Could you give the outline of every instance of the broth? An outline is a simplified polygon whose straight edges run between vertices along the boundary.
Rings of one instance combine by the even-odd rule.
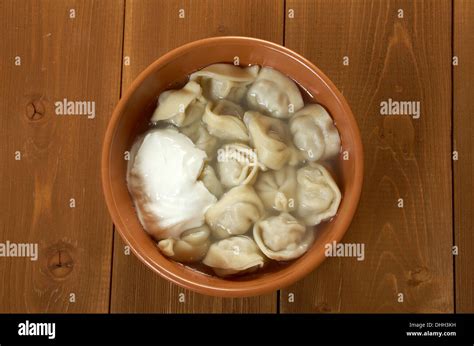
[[[296,259],[288,261],[278,261],[266,258],[265,265],[257,271],[239,276],[229,276],[225,279],[239,281],[252,279],[259,276],[278,271],[284,268]],[[332,177],[341,191],[342,197],[344,194],[344,186],[341,185],[342,180],[341,167],[341,149],[338,155],[328,160],[321,162],[324,166],[330,172]],[[144,134],[152,129],[175,128],[182,133],[180,128],[163,121],[155,123],[149,122],[147,123],[137,124],[137,133]],[[208,275],[216,276],[213,269],[200,261],[195,263],[178,263],[187,267],[192,270]],[[296,84],[304,102],[304,106],[310,104],[317,103],[317,100],[304,88],[295,81],[291,80]],[[217,138],[217,143],[214,147],[218,149],[228,144],[240,142],[234,139],[228,140]],[[334,216],[330,220],[322,222],[315,226],[306,226],[306,228],[312,228],[311,232],[315,232],[315,236],[320,228],[325,228],[323,227],[334,220]],[[184,80],[179,81],[169,86],[168,90],[182,88],[189,81],[189,76]],[[252,110],[251,107],[244,96],[238,104],[244,111]],[[281,211],[265,209],[265,215],[259,219],[265,219],[270,216],[277,216]],[[215,172],[218,172],[217,161],[217,153],[207,164],[213,168]],[[308,161],[304,160],[294,167],[297,170],[306,165]],[[244,235],[254,239],[252,234],[253,224],[250,228]],[[221,240],[215,237],[211,231],[211,245]],[[289,119],[278,118],[288,127]],[[301,220],[294,211],[289,213],[299,221]],[[155,105],[150,105],[150,109],[147,109],[147,113],[151,113]],[[224,187],[224,194],[234,187]],[[206,126],[201,118],[199,126]],[[248,145],[254,147],[247,142],[243,141],[239,143]],[[263,174],[260,170],[259,174]]]

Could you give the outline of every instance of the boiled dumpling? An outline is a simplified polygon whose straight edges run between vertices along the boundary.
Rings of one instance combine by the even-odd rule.
[[[234,236],[227,239],[221,240],[211,245],[207,254],[203,261],[204,264],[212,268],[218,276],[224,277],[232,275],[248,273],[256,270],[264,265],[264,258],[256,244],[251,238],[244,236]]]
[[[184,109],[184,113],[180,113],[173,116],[167,119],[161,120],[177,127],[184,127],[189,125],[202,118],[203,113],[204,114],[206,103],[201,101],[200,99],[196,99]],[[158,100],[158,104],[164,104],[169,95],[175,92],[177,90],[170,90],[162,93]]]
[[[247,101],[250,107],[266,114],[279,118],[289,118],[297,111],[303,107],[304,103],[300,92],[297,86],[292,80],[275,69],[263,67],[258,75],[256,80],[249,89],[247,96]]]
[[[312,161],[324,160],[335,156],[340,152],[341,144],[339,133],[333,122],[333,120],[325,109],[320,104],[311,104],[298,111],[290,121],[290,128],[295,146],[301,150],[307,160]]]
[[[220,180],[224,186],[228,188],[243,184],[252,184],[255,182],[259,169],[259,165],[255,151],[247,145],[239,143],[231,143],[233,144],[228,144],[219,149],[217,153],[217,169]]]
[[[233,188],[223,195],[221,199],[207,210],[205,216],[206,223],[209,225],[214,236],[218,238],[225,238],[234,235],[238,235],[246,233],[251,227],[253,223],[257,221],[263,214],[264,210],[263,204],[253,188],[248,185],[241,185]]]
[[[222,196],[224,191],[221,183],[217,177],[215,172],[212,166],[206,164],[203,169],[199,178],[204,184],[207,189],[215,196],[218,198]]]
[[[153,114],[151,120],[152,122],[156,122],[162,120],[169,122],[179,127],[188,125],[201,117],[205,109],[205,105],[200,99],[202,92],[200,85],[192,81],[186,84],[182,89],[172,90],[166,91],[161,94],[158,101],[158,105]]]
[[[265,207],[268,209],[288,212],[294,210],[296,206],[296,171],[294,167],[290,166],[286,166],[278,171],[269,171],[260,173],[255,185],[255,190],[260,197]]]
[[[208,160],[212,160],[214,157],[216,149],[218,145],[218,139],[210,134],[207,130],[204,124],[202,123],[200,118],[189,125],[180,129],[183,134],[190,138],[193,143],[200,149],[205,151],[207,155]]]
[[[214,159],[215,151],[218,145],[218,141],[217,138],[209,134],[205,127],[201,124],[198,128],[196,135],[191,135],[190,137],[198,148],[205,151],[209,160]]]
[[[247,142],[249,138],[248,132],[246,127],[242,120],[243,114],[242,108],[236,104],[226,100],[219,100],[215,104],[211,102],[207,104],[202,120],[205,123],[210,134],[215,136],[224,140],[235,140]]]
[[[244,68],[230,64],[218,63],[209,66],[190,75],[190,80],[199,82],[203,88],[204,96],[208,99],[215,101],[224,98],[235,102],[239,102],[244,97],[247,92],[247,88],[256,78],[260,69],[258,65],[256,65]]]
[[[306,229],[306,227],[291,215],[287,213],[282,213],[277,216],[272,216],[264,220],[259,221],[254,225],[253,234],[255,241],[263,253],[270,258],[279,261],[288,261],[299,257],[305,253],[313,242],[314,238],[313,229]]]
[[[158,243],[158,247],[164,255],[173,259],[174,260],[185,263],[193,263],[202,260],[206,254],[210,245],[210,230],[205,224],[203,226],[188,230],[182,233],[179,239],[170,238],[162,240]]]
[[[281,120],[266,116],[254,111],[247,111],[244,116],[244,121],[248,128],[252,142],[257,151],[258,159],[264,166],[274,170],[278,170],[288,163],[293,166],[299,162],[297,149],[292,144],[289,131],[286,124]]]
[[[297,212],[307,225],[317,225],[322,221],[327,220],[334,216],[337,212],[341,199],[341,192],[328,171],[322,165],[315,163],[311,163],[297,170]]]

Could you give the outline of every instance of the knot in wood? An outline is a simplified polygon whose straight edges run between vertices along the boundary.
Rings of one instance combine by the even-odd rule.
[[[50,254],[48,260],[48,269],[50,273],[53,277],[58,279],[62,279],[68,276],[72,271],[74,267],[74,261],[71,254],[67,249],[62,248],[60,249],[54,249]]]
[[[45,108],[44,104],[41,99],[36,99],[29,102],[26,107],[26,115],[28,119],[32,121],[35,121],[39,120],[43,118],[45,114]]]
[[[429,281],[431,278],[431,274],[427,267],[417,267],[409,272],[409,278],[407,282],[408,285],[413,286],[417,286],[422,283]]]

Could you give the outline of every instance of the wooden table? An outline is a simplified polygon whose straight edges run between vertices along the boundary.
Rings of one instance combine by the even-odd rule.
[[[0,258],[0,312],[435,312],[474,312],[473,161],[474,95],[474,0],[146,0],[104,0],[24,1],[0,0],[0,132],[0,197],[0,242],[38,242],[40,258],[36,262],[23,258]],[[257,37],[283,44],[309,58],[332,79],[347,99],[357,118],[365,148],[365,180],[359,209],[343,242],[365,243],[365,260],[332,257],[305,279],[274,294],[244,299],[220,299],[188,292],[161,279],[127,251],[108,214],[102,194],[99,167],[102,141],[109,118],[123,91],[146,66],[171,49],[199,38],[224,35],[240,35]],[[65,99],[96,102],[96,117],[55,115],[55,102]],[[380,102],[388,99],[421,102],[421,116],[380,116]]]

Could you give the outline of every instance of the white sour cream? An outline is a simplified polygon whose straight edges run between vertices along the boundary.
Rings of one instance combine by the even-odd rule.
[[[134,200],[138,216],[145,230],[157,240],[173,237],[178,239],[180,234],[186,230],[204,225],[204,215],[207,209],[217,201],[216,197],[207,190],[202,181],[197,181],[206,157],[206,153],[196,147],[188,137],[173,129],[159,129],[150,131],[141,139],[135,143],[132,149],[132,157],[129,163],[127,178],[129,190]]]

